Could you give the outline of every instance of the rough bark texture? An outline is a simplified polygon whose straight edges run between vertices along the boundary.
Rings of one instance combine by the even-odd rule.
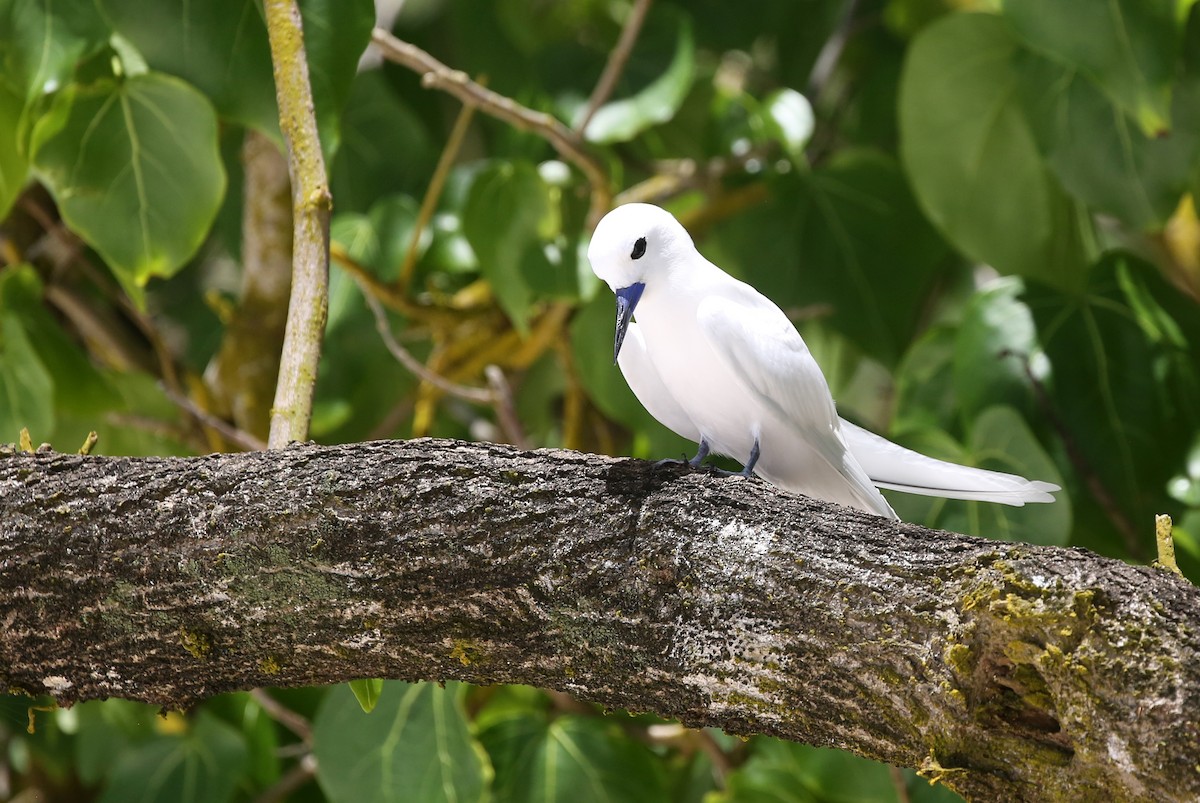
[[[916,766],[972,798],[984,800],[1196,800],[1200,790],[1200,591],[1168,572],[1116,562],[1082,551],[993,542],[895,523],[775,491],[762,483],[575,453],[421,439],[183,459],[85,457],[57,454],[0,454],[0,681],[8,688],[51,694],[63,703],[113,695],[176,707],[231,689],[329,683],[359,677],[515,682],[557,689],[614,707],[655,712],[684,722],[842,747],[899,765]]]

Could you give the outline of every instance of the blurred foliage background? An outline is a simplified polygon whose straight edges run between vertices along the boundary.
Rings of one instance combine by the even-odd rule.
[[[380,25],[539,117],[526,129],[423,85],[412,69],[364,53],[378,18],[371,0],[301,0],[316,109],[335,203],[329,316],[311,435],[322,443],[437,435],[661,458],[690,449],[643,412],[611,362],[613,300],[582,258],[593,218],[615,201],[652,200],[676,212],[708,257],[769,295],[793,317],[827,374],[843,415],[930,454],[1062,483],[1059,503],[1016,509],[891,495],[902,518],[989,537],[1078,546],[1139,563],[1154,559],[1153,514],[1172,514],[1184,573],[1200,578],[1200,229],[1194,204],[1200,181],[1200,15],[1192,0],[1051,0],[717,0],[533,0],[380,2]],[[274,388],[290,274],[290,200],[262,9],[255,0],[0,0],[0,440],[20,432],[70,451],[95,429],[98,453],[180,455],[261,447]],[[118,700],[39,712],[26,697],[0,698],[0,798],[31,800],[326,800],[932,801],[957,799],[941,786],[845,753],[757,738],[747,741],[584,705],[565,695],[524,688],[384,684],[374,713],[363,715],[348,687],[228,694],[181,716]],[[637,33],[610,93],[594,91],[624,32]],[[573,150],[553,147],[551,117]]]

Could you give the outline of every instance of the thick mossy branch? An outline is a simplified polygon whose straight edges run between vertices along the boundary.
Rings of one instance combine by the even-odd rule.
[[[1087,552],[987,541],[901,524],[777,492],[762,483],[562,451],[526,452],[494,445],[422,440],[179,459],[136,459],[8,452],[0,455],[0,680],[6,688],[51,694],[62,703],[115,695],[180,708],[215,693],[264,685],[293,686],[375,677],[534,684],[605,704],[741,733],[764,733],[853,751],[921,771],[976,799],[1195,800],[1200,784],[1200,592],[1173,573],[1106,560]]]

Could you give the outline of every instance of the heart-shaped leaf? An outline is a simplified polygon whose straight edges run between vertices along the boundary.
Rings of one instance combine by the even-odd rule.
[[[36,125],[33,138],[33,162],[40,178],[50,188],[68,225],[101,254],[128,291],[137,298],[150,276],[171,276],[197,251],[213,222],[225,190],[226,178],[218,150],[216,117],[207,99],[187,83],[169,76],[151,72],[123,80],[103,80],[85,87],[72,85],[58,95],[49,114]]]

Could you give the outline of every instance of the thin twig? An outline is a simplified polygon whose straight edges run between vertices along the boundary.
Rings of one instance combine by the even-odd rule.
[[[908,792],[907,781],[902,771],[897,767],[889,765],[888,768],[892,784],[896,794],[897,803],[910,803],[910,797]]]
[[[269,446],[274,449],[307,438],[318,366],[328,307],[329,225],[332,201],[313,105],[300,11],[296,0],[266,0],[264,5],[280,115],[281,129],[287,144],[293,203],[293,278],[275,396],[271,411]]]
[[[610,54],[603,71],[589,99],[583,116],[575,129],[580,136],[584,136],[588,125],[596,112],[610,97],[630,56],[645,19],[652,0],[636,0],[624,24],[616,45]]]
[[[46,231],[47,235],[65,247],[66,254],[62,264],[71,264],[77,267],[121,308],[146,339],[154,352],[158,365],[160,376],[167,385],[177,390],[182,388],[174,358],[152,319],[140,309],[117,284],[106,271],[99,269],[87,257],[80,239],[32,198],[27,196],[22,199],[21,206]],[[47,285],[47,294],[53,291],[53,285]],[[70,317],[67,311],[62,311]]]
[[[523,428],[516,413],[510,386],[501,368],[494,364],[488,364],[483,371],[491,390],[493,405],[495,409],[499,425],[509,442],[521,449],[528,448],[528,442]]]
[[[161,382],[160,388],[167,398],[203,426],[215,431],[223,438],[248,451],[260,451],[267,448],[267,444],[257,437],[234,426],[197,405],[194,401]]]
[[[565,159],[578,167],[588,180],[591,197],[588,221],[593,226],[612,203],[607,173],[596,159],[586,152],[584,144],[577,134],[550,114],[535,111],[474,82],[463,72],[451,69],[420,48],[398,39],[385,30],[376,27],[372,36],[373,42],[387,58],[421,74],[423,86],[448,92],[464,103],[477,106],[485,112],[522,130],[530,131],[542,137]]]
[[[331,260],[352,277],[366,293],[367,291],[387,306],[411,318],[434,327],[441,325],[454,325],[475,316],[475,311],[448,307],[418,304],[410,300],[390,285],[380,281],[370,270],[353,259],[340,243],[332,242],[330,252]]]
[[[285,727],[306,744],[311,744],[313,735],[311,724],[308,719],[289,708],[270,696],[268,692],[260,687],[250,690],[250,695],[269,717]]]
[[[853,29],[854,16],[858,5],[858,0],[847,0],[844,8],[836,26],[819,53],[810,73],[806,90],[810,101],[814,103],[827,85],[844,50]]]
[[[290,799],[292,793],[299,789],[311,780],[315,775],[317,765],[315,756],[310,753],[306,753],[275,783],[255,799],[255,803],[274,803]]]
[[[1043,382],[1034,374],[1028,356],[1006,349],[997,356],[1002,358],[1011,357],[1018,359],[1038,403],[1062,441],[1068,458],[1084,482],[1092,496],[1104,511],[1122,538],[1131,557],[1140,561],[1146,560],[1145,548],[1140,539],[1137,531],[1097,472],[1088,460],[1070,428],[1058,413]]]
[[[409,287],[416,262],[422,233],[426,229],[435,210],[447,177],[460,149],[477,106],[470,104],[463,104],[440,156],[423,199],[399,275],[398,284],[401,293],[405,293]]]
[[[382,305],[366,286],[360,283],[360,289],[375,319],[377,330],[389,351],[398,362],[423,381],[450,395],[472,402],[489,405],[493,403],[493,393],[489,390],[457,384],[430,370],[397,342],[392,333]]]

